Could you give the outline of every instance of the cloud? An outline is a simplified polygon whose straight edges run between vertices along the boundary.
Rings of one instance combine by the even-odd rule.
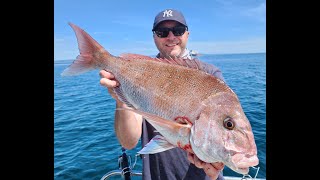
[[[245,16],[254,18],[262,22],[265,22],[266,20],[266,4],[264,3],[262,3],[260,4],[255,7],[249,9],[243,12],[243,13]]]
[[[207,41],[195,41],[189,40],[188,45],[188,49],[196,50],[201,54],[221,54],[244,53],[249,53],[266,52],[266,38],[253,38],[249,39],[236,41],[217,41],[213,42]],[[107,47],[106,48],[109,52],[116,56],[118,56],[123,53],[132,53],[146,55],[150,56],[155,55],[159,52],[158,51],[152,40],[147,41],[137,41],[131,42],[127,44],[122,44],[120,49],[119,45]],[[58,60],[75,59],[79,55],[79,51],[77,47],[76,40],[69,38],[55,38],[54,53],[54,60]]]
[[[146,55],[155,55],[159,52],[158,51],[154,43],[150,40],[151,41],[135,41],[120,45],[123,47],[119,48],[113,46],[107,49],[110,52],[112,52],[112,54],[117,56],[123,53],[130,53]]]
[[[258,37],[254,38],[250,38],[242,40],[232,41],[196,41],[189,39],[188,45],[188,49],[192,49],[204,54],[220,54],[243,53],[247,53],[266,52],[266,39],[263,37]],[[124,43],[114,42],[112,45],[109,43],[104,44],[101,40],[101,45],[112,54],[117,56],[123,53],[132,53],[146,55],[157,55],[158,51],[154,43],[152,38],[144,41],[129,41],[129,40]],[[75,59],[79,54],[76,37],[73,35],[61,37],[55,34],[54,41],[54,60],[58,60]]]
[[[258,37],[256,38],[252,38],[243,40],[235,41],[221,41],[217,42],[207,41],[195,41],[189,40],[187,47],[191,50],[192,49],[204,54],[221,54],[244,53],[249,53],[266,52],[266,39],[262,37]],[[112,47],[107,50],[115,55],[119,55],[123,53],[132,53],[146,55],[155,55],[159,52],[156,47],[152,41],[137,41],[127,44],[120,49]]]
[[[75,59],[79,53],[79,51],[77,47],[77,42],[74,36],[66,36],[62,38],[63,37],[56,37],[60,35],[56,35],[54,38],[54,60],[62,60],[71,59]]]
[[[93,34],[97,35],[100,34],[98,35],[103,34],[112,34],[112,32],[93,32]]]
[[[64,41],[66,40],[62,38],[56,38],[54,39],[55,43],[65,42]]]
[[[265,38],[253,38],[251,39],[244,40],[238,41],[225,41],[215,42],[195,41],[190,41],[188,47],[190,49],[192,49],[204,54],[221,54],[242,53],[249,53],[266,52],[266,42]]]
[[[217,6],[214,10],[213,12],[219,10],[219,16],[223,17],[240,18],[245,17],[250,19],[251,20],[256,20],[260,22],[265,23],[266,15],[266,5],[265,0],[264,1],[259,3],[259,2],[251,0],[251,1],[245,0],[247,1],[231,0],[226,1],[224,0],[216,0]]]
[[[117,19],[110,20],[112,21],[110,22],[116,26],[120,25],[123,26],[130,28],[132,27],[137,28],[141,28],[146,29],[150,28],[150,23],[147,18],[146,18],[142,16],[120,16],[122,17],[117,17]]]

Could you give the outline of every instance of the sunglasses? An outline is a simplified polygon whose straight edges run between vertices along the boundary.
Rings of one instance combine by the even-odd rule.
[[[187,29],[187,27],[185,26],[177,26],[170,28],[164,27],[160,27],[152,31],[158,36],[158,37],[163,38],[167,37],[169,35],[169,31],[171,31],[174,35],[175,36],[182,36],[185,32]]]

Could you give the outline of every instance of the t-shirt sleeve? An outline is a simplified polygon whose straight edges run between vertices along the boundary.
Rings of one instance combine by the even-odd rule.
[[[224,81],[225,83],[225,80],[220,69],[215,66],[214,65],[203,62],[198,59],[194,59],[199,62],[200,68],[199,66],[200,70],[201,70],[210,74],[211,74],[216,77]]]

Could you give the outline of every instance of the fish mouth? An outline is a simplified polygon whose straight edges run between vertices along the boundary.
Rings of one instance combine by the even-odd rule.
[[[233,170],[239,173],[243,174],[247,174],[249,171],[249,167],[251,167],[255,166],[259,164],[259,160],[256,154],[250,154],[236,151],[232,150],[228,150],[229,162],[232,164],[230,164]]]
[[[251,167],[255,166],[259,164],[259,160],[256,154],[250,155],[251,154],[239,153],[233,151],[233,152],[230,153],[231,157],[231,160],[233,164],[234,164],[237,169],[244,170],[249,169],[247,168]]]
[[[244,175],[249,173],[249,167],[245,168],[236,168],[235,171],[241,174],[245,174]]]

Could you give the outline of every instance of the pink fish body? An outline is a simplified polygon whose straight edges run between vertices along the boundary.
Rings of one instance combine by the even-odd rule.
[[[248,174],[249,167],[258,165],[257,149],[250,123],[246,117],[236,94],[221,80],[203,71],[199,70],[201,65],[198,60],[188,60],[176,58],[172,59],[161,59],[135,54],[125,54],[119,57],[113,56],[100,45],[89,35],[84,31],[75,25],[70,23],[77,36],[80,54],[77,58],[61,75],[77,75],[93,69],[104,69],[114,74],[120,85],[114,89],[120,100],[127,104],[131,109],[117,109],[132,111],[141,115],[158,130],[162,136],[156,136],[138,153],[145,154],[149,154],[161,152],[175,147],[179,147],[185,150],[191,149],[201,160],[209,163],[222,162],[231,169],[241,174]]]

